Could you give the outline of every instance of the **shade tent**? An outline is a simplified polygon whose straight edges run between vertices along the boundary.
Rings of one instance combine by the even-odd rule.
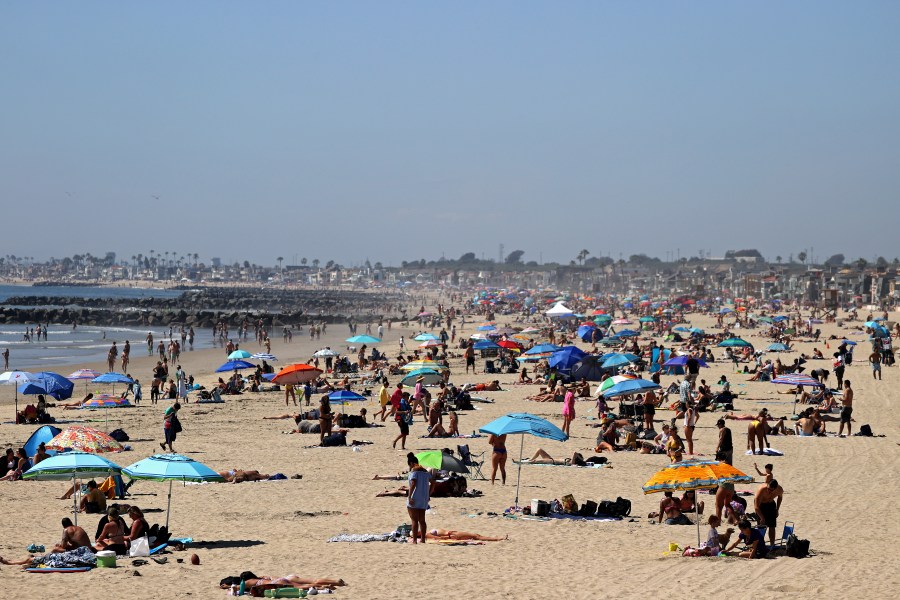
[[[554,307],[545,312],[545,315],[552,318],[569,318],[574,317],[574,312],[570,309],[565,306],[562,302],[558,302]]]
[[[601,363],[601,357],[589,354],[584,356],[572,366],[570,373],[570,379],[573,381],[579,381],[583,379],[587,381],[600,381],[603,375],[608,371]]]
[[[122,469],[118,465],[99,455],[85,452],[66,452],[48,458],[33,466],[22,475],[22,479],[47,480],[72,480],[74,491],[76,487],[76,477],[106,477],[120,474]],[[73,508],[75,524],[77,525],[78,509],[78,503],[77,494],[73,492]]]
[[[224,482],[223,477],[205,465],[185,456],[177,454],[157,454],[127,466],[121,471],[132,479],[137,479],[169,482],[169,488],[167,505],[166,528],[168,529],[171,507],[172,486],[174,481],[179,481],[185,484],[189,482]]]
[[[58,428],[51,425],[43,425],[34,432],[25,443],[23,447],[29,457],[33,456],[37,453],[38,447],[41,443],[47,444],[57,435],[62,431]],[[48,450],[48,454],[54,454],[57,452]]]
[[[520,454],[517,473],[515,507],[518,508],[520,488],[522,457],[524,446],[524,435],[526,434],[557,441],[565,441],[569,436],[555,425],[544,419],[528,413],[510,413],[491,422],[479,429],[480,432],[498,436],[519,434],[522,436],[520,444]]]

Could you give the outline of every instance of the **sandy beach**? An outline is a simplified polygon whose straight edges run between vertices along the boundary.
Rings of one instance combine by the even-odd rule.
[[[815,556],[801,560],[783,557],[767,560],[681,558],[680,553],[667,553],[669,543],[696,544],[696,527],[651,524],[646,515],[657,508],[661,495],[643,495],[641,485],[669,461],[665,456],[623,452],[608,454],[610,469],[530,465],[522,468],[522,501],[559,498],[571,492],[578,501],[629,498],[633,504],[632,518],[617,522],[538,521],[503,517],[515,496],[515,467],[510,460],[507,486],[472,480],[468,485],[485,493],[481,498],[433,498],[428,526],[510,538],[474,546],[406,545],[391,543],[325,543],[338,533],[385,533],[409,521],[403,498],[375,498],[376,493],[404,482],[372,481],[373,475],[405,472],[405,453],[391,448],[397,425],[352,430],[347,438],[374,442],[360,448],[309,448],[319,441],[317,435],[286,435],[294,422],[261,419],[287,412],[282,392],[227,396],[225,404],[189,404],[180,413],[184,428],[175,449],[218,470],[256,469],[263,473],[303,474],[301,480],[176,486],[172,500],[171,527],[175,536],[195,539],[193,549],[168,555],[168,564],[133,567],[127,559],[116,568],[69,575],[30,575],[13,566],[0,567],[1,584],[19,598],[91,595],[112,598],[211,598],[225,596],[217,582],[249,569],[258,575],[344,578],[348,585],[335,593],[345,599],[471,597],[490,598],[528,598],[551,595],[564,598],[722,595],[743,598],[894,596],[899,584],[892,544],[899,529],[890,506],[898,491],[898,366],[884,368],[884,381],[873,381],[861,335],[859,352],[846,373],[856,391],[854,431],[867,422],[880,438],[771,436],[772,446],[784,452],[784,457],[745,457],[746,422],[729,420],[735,439],[735,467],[754,475],[753,463],[772,462],[785,494],[780,520],[795,521],[799,537],[809,539]],[[23,558],[30,543],[52,546],[61,536],[60,519],[71,511],[70,502],[56,499],[67,486],[54,482],[0,482],[4,510],[0,512],[0,557]],[[454,359],[452,381],[458,384],[499,379],[506,391],[482,394],[495,401],[460,416],[460,431],[469,432],[508,412],[527,411],[561,424],[561,404],[525,401],[538,387],[514,384],[517,375],[465,375],[461,360]],[[109,428],[123,427],[131,437],[132,451],[106,456],[124,467],[159,450],[164,400],[152,406],[146,384],[141,407],[111,411]],[[711,385],[726,373],[740,395],[734,406],[741,414],[767,407],[774,417],[791,416],[793,399],[771,383],[749,382],[728,364],[718,361],[700,373]],[[559,459],[578,451],[592,453],[597,431],[593,401],[579,402],[570,440],[561,443],[525,437],[524,452],[528,457],[540,446]],[[272,350],[281,365],[304,361],[319,347],[346,348],[347,326],[333,324],[321,341],[298,335],[290,345],[274,339]],[[167,484],[138,481],[128,502],[144,508],[151,523],[164,521]],[[11,425],[14,388],[2,385],[0,439],[5,447],[20,447],[37,426]],[[224,349],[185,352],[180,363],[207,387],[218,377],[211,372],[226,359]],[[438,449],[468,442],[477,453],[489,449],[486,437],[467,440],[422,439],[425,424],[417,417],[407,444],[410,450]],[[703,413],[695,434],[697,452],[708,457],[714,453],[717,414]],[[130,371],[147,384],[153,362],[135,343]],[[52,415],[104,427],[102,411],[54,411]],[[393,327],[378,348],[395,357],[398,337],[415,335],[415,329]],[[768,344],[758,330],[738,332],[760,349]],[[825,323],[822,335],[849,336],[853,330]],[[99,517],[83,514],[79,521],[91,535]],[[826,352],[824,340],[817,344],[798,342],[795,349],[809,354],[814,345]],[[691,314],[693,326],[710,327],[714,319]],[[508,440],[511,457],[518,457],[519,439]],[[656,419],[668,421],[675,414],[662,409]],[[187,558],[196,551],[202,563],[194,567]],[[810,361],[809,368],[830,367],[826,361]],[[105,372],[104,363],[80,365]],[[756,492],[757,483],[736,487]],[[254,341],[244,349],[259,351]],[[710,506],[713,496],[700,495]],[[373,414],[374,401],[364,404]]]

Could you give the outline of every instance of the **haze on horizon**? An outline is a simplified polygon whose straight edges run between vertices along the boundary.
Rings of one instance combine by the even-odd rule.
[[[1,255],[56,256],[113,251],[121,258],[154,250],[270,264],[317,258],[349,264],[458,257],[469,250],[489,259],[522,248],[525,260],[569,262],[584,247],[594,256],[644,253],[662,258],[756,247],[770,260],[813,248],[812,258],[894,256],[900,182],[900,3],[892,2],[685,3],[543,2],[426,3],[414,2],[195,2],[87,3],[5,3],[0,10],[0,52],[5,59],[0,117],[0,195],[5,209]]]

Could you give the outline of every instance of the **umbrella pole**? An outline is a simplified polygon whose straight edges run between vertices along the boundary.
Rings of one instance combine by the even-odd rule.
[[[76,488],[76,478],[74,474],[73,475],[72,483],[73,489],[73,494],[72,492],[73,502],[73,507],[74,523],[77,527],[78,504]]]
[[[695,504],[695,513],[697,532],[697,546],[699,549],[701,543],[700,538],[700,520],[699,505],[698,490],[695,489],[695,498],[694,496]]]
[[[515,503],[515,507],[518,511],[519,505],[519,496],[520,490],[521,472],[522,462],[524,442],[524,434],[521,435],[520,452],[520,456],[518,464],[517,477],[517,482]]]
[[[168,532],[169,519],[170,515],[171,503],[173,480],[170,480],[170,485],[168,495],[168,499],[166,517],[166,529]]]

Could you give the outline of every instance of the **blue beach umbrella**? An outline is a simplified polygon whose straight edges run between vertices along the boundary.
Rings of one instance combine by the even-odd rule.
[[[476,350],[480,350],[499,349],[500,346],[494,342],[490,340],[480,340],[474,344],[473,348]]]
[[[158,481],[169,481],[169,486],[166,521],[166,528],[168,529],[171,505],[172,485],[174,481],[186,482],[224,482],[224,478],[215,471],[203,464],[191,458],[174,453],[172,454],[157,454],[139,461],[122,469],[123,473],[134,479]]]
[[[252,360],[260,360],[274,362],[278,361],[277,357],[269,353],[256,353],[249,357]]]
[[[240,360],[250,358],[251,354],[244,350],[240,349],[232,352],[228,355],[228,360]]]
[[[373,344],[380,343],[382,340],[379,338],[368,335],[356,335],[346,339],[346,342],[350,343],[359,344]]]
[[[64,400],[70,398],[74,389],[74,383],[61,375],[51,372],[40,372],[33,375],[33,379],[28,383],[19,387],[17,392],[25,394],[41,394],[48,395],[57,400]]]
[[[575,346],[567,346],[553,353],[548,361],[548,367],[565,370],[569,370],[580,360],[587,354]]]
[[[340,404],[343,412],[343,405],[352,402],[366,401],[366,397],[354,392],[346,390],[339,390],[330,393],[328,396],[330,402]]]
[[[624,337],[632,337],[639,336],[640,332],[628,329],[626,329],[617,333],[616,336],[621,338]]]
[[[441,339],[437,336],[429,333],[423,333],[416,336],[413,340],[419,341],[423,341],[436,340]]]
[[[668,367],[684,367],[690,357],[686,355],[681,355],[679,356],[675,356],[664,362],[663,366]],[[700,367],[704,367],[708,368],[708,365],[702,358],[697,358]]]
[[[50,457],[33,466],[22,475],[22,479],[47,480],[65,480],[72,479],[74,491],[75,487],[76,477],[106,477],[120,474],[122,470],[120,466],[97,454],[82,452],[64,452]],[[73,493],[74,520],[77,526],[78,506],[77,494]]]
[[[115,383],[123,383],[128,384],[133,383],[133,379],[126,375],[114,372],[108,372],[93,378],[92,383],[105,383],[113,385],[113,394],[115,391]]]
[[[255,369],[256,365],[243,360],[232,360],[225,363],[215,370],[218,372],[223,372],[234,371],[244,369]]]
[[[790,347],[785,344],[781,343],[773,343],[768,346],[766,350],[773,352],[786,352],[790,351]]]
[[[661,386],[645,379],[630,379],[632,380],[623,381],[607,389],[603,394],[606,399],[631,395],[645,392],[651,390],[661,389]]]
[[[561,349],[561,347],[553,344],[538,344],[523,353],[525,355],[532,355],[552,353],[557,351]]]
[[[611,353],[603,357],[602,367],[607,369],[620,367],[637,361],[638,357],[636,355],[629,353]]]
[[[555,425],[544,419],[528,413],[510,413],[491,422],[479,429],[480,432],[498,436],[519,434],[522,436],[520,444],[520,457],[518,465],[515,507],[518,508],[521,475],[522,455],[524,447],[524,435],[526,434],[557,441],[564,441],[568,439],[567,435]]]

